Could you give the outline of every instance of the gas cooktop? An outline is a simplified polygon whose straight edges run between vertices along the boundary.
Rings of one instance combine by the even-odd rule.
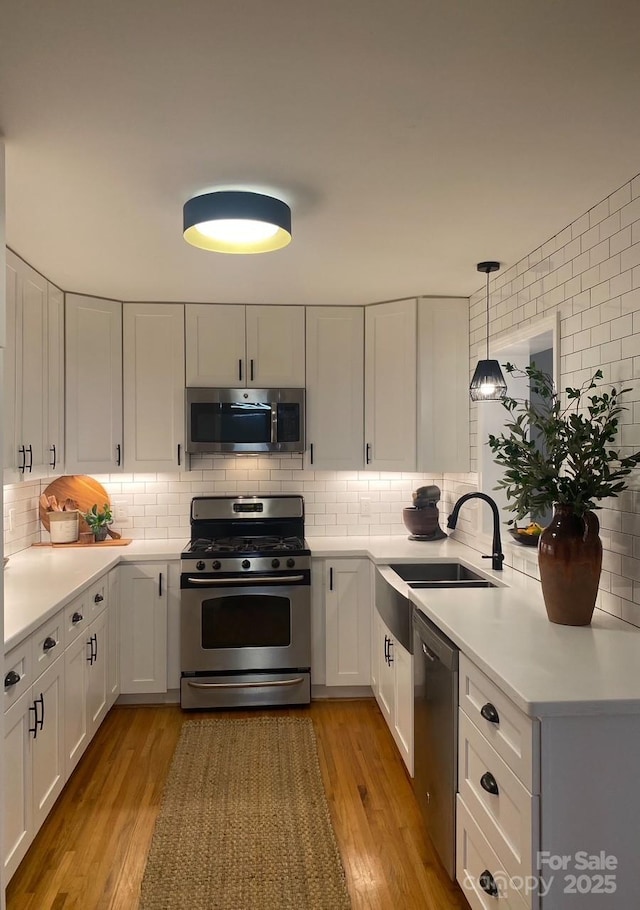
[[[306,548],[304,540],[296,536],[284,537],[269,535],[264,536],[242,537],[199,538],[191,542],[183,553],[185,557],[191,556],[196,557],[203,555],[248,554],[256,554],[276,552],[288,552],[301,551]]]

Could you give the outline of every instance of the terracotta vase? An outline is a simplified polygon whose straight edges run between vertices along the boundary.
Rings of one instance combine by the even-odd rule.
[[[548,617],[551,622],[568,625],[589,625],[594,611],[602,565],[602,546],[599,536],[599,522],[594,512],[588,512],[582,517],[577,516],[570,505],[555,505],[553,519],[540,536],[538,557],[543,595]]]

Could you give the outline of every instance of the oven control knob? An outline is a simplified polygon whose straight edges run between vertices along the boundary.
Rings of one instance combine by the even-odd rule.
[[[221,567],[221,563],[219,560],[215,560],[212,564],[213,571],[214,570],[219,570]]]
[[[280,564],[280,560],[276,558],[273,558],[271,564],[272,568],[276,569],[279,568]]]
[[[205,563],[202,561],[198,561],[196,564],[196,566],[197,570],[201,571],[205,569]]]
[[[288,558],[286,564],[288,568],[293,568],[295,565],[295,560],[292,558]]]
[[[246,560],[246,559],[242,561],[242,568],[245,569],[249,569],[251,565],[249,560]]]

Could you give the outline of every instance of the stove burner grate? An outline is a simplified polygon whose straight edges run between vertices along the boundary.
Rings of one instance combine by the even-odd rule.
[[[303,548],[303,541],[297,537],[263,536],[255,537],[232,537],[208,539],[204,538],[198,538],[190,543],[188,552],[196,554],[231,553],[261,553],[265,552],[298,550]]]

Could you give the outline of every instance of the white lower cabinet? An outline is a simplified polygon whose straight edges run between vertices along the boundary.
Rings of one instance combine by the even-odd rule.
[[[374,607],[372,611],[372,619],[374,631],[372,638],[372,666],[371,685],[378,704],[411,777],[414,772],[413,697],[413,656],[396,638],[390,631]]]
[[[65,651],[65,762],[67,777],[72,772],[108,711],[109,705],[107,695],[109,632],[108,633],[109,612],[105,593],[107,586],[106,579],[98,590],[93,588],[75,600],[67,609],[75,628],[70,634],[70,642]],[[95,602],[96,597],[104,599]]]
[[[326,686],[369,686],[371,677],[370,662],[370,628],[371,604],[370,562],[366,559],[340,559],[326,560],[324,568],[325,610],[325,638]]]
[[[152,562],[120,566],[120,694],[163,693],[167,691],[167,627],[168,605],[168,563]]]
[[[44,637],[36,633],[29,640],[8,654],[5,661],[4,764],[3,864],[5,883],[12,876],[66,782],[64,758],[64,660],[62,654],[61,613],[46,626]],[[34,658],[41,640],[46,646],[43,660],[36,665]],[[8,686],[13,672],[20,680]]]

